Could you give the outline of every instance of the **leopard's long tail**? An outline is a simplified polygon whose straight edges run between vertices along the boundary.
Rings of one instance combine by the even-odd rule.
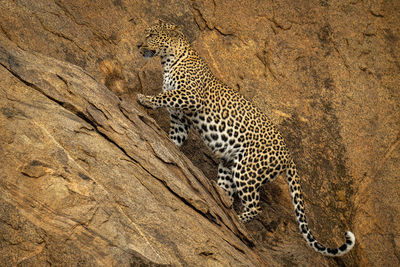
[[[287,180],[289,185],[295,212],[296,218],[298,222],[300,230],[304,238],[310,247],[316,251],[322,253],[323,255],[335,257],[344,255],[352,249],[355,244],[355,237],[353,233],[349,231],[345,233],[346,242],[338,248],[328,248],[319,243],[314,237],[309,228],[305,214],[304,202],[301,189],[299,176],[297,174],[297,170],[295,165],[292,160],[290,164],[286,170],[286,174]]]

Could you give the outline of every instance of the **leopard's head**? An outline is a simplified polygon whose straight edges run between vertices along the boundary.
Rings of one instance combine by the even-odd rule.
[[[182,27],[172,24],[166,23],[160,20],[156,24],[146,29],[144,33],[145,35],[145,39],[143,43],[138,46],[141,53],[145,58],[150,58],[155,56],[159,56],[163,57],[168,56],[177,56],[183,52],[186,47],[190,45],[189,42],[182,32]]]

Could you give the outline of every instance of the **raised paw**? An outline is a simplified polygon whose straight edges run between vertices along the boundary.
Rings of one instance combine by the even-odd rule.
[[[152,102],[150,101],[149,96],[146,96],[142,94],[137,94],[137,99],[140,104],[148,108],[152,108],[152,109],[156,108]]]

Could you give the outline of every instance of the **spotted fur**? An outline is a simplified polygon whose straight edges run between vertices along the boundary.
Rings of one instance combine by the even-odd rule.
[[[145,42],[140,46],[140,50],[144,57],[160,56],[162,65],[164,71],[163,92],[156,96],[146,96],[138,93],[138,101],[143,105],[149,108],[167,108],[171,118],[170,137],[179,147],[184,142],[191,127],[195,128],[204,141],[221,160],[218,169],[218,185],[225,189],[231,199],[236,192],[242,202],[244,211],[238,216],[243,223],[252,219],[260,210],[259,202],[261,185],[274,180],[280,173],[285,173],[287,178],[300,231],[310,247],[327,256],[340,256],[351,250],[355,243],[354,233],[346,232],[346,242],[338,248],[333,249],[327,248],[316,241],[309,228],[307,223],[300,181],[295,164],[287,149],[285,142],[276,128],[266,116],[259,109],[237,92],[226,85],[214,76],[206,64],[191,46],[179,27],[161,21],[145,31]]]

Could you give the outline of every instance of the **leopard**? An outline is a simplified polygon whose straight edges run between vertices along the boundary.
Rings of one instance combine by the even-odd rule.
[[[300,232],[309,246],[324,255],[334,257],[343,255],[349,252],[355,244],[355,235],[350,231],[345,232],[345,243],[336,248],[328,248],[316,240],[309,227],[305,213],[304,199],[297,169],[293,159],[281,134],[269,118],[254,104],[237,91],[227,85],[214,75],[206,63],[194,49],[188,39],[183,32],[183,27],[160,20],[144,30],[144,39],[138,45],[138,49],[144,58],[160,57],[163,71],[163,79],[162,92],[157,95],[149,95],[137,94],[137,101],[143,106],[151,109],[166,108],[170,116],[169,137],[179,148],[186,139],[191,128],[195,129],[205,143],[214,153],[219,160],[217,185],[225,190],[229,198],[233,199],[234,194],[238,196],[242,205],[242,212],[239,216],[239,220],[244,223],[253,219],[260,211],[260,189],[263,184],[271,182],[281,174],[286,174],[295,215]]]

